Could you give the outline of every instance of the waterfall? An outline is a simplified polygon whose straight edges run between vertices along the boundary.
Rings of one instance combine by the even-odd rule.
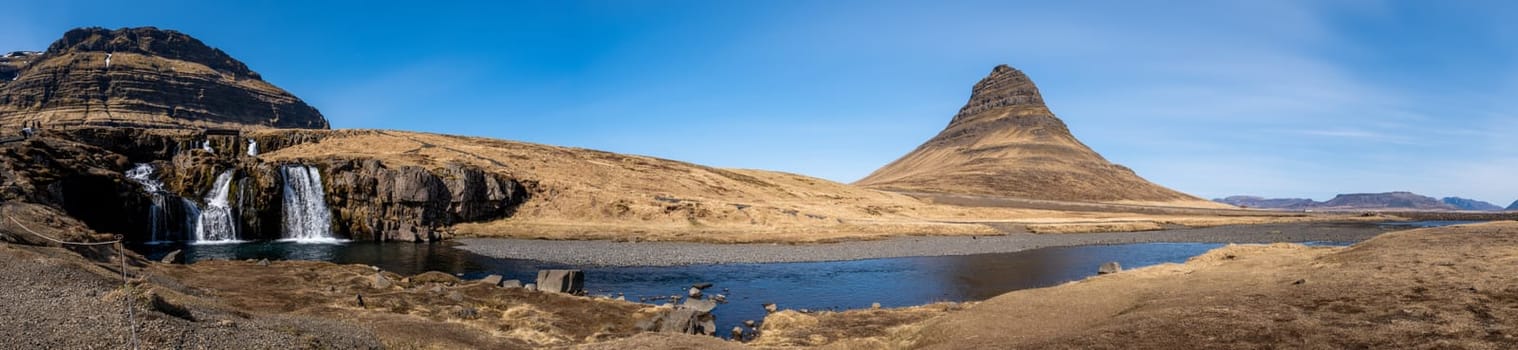
[[[179,197],[179,205],[182,210],[181,217],[183,221],[180,226],[185,230],[179,231],[184,234],[180,237],[190,237],[194,232],[199,230],[199,226],[201,211],[197,203],[189,199],[183,197]]]
[[[228,199],[231,181],[234,173],[234,169],[229,169],[218,175],[212,188],[205,197],[206,206],[200,211],[194,237],[196,243],[223,243],[238,242],[237,223]]]
[[[212,149],[211,145],[208,138],[207,140],[203,141],[201,149],[205,151],[211,153],[215,153],[213,147]]]
[[[167,206],[168,194],[162,190],[162,183],[152,178],[154,168],[148,163],[139,163],[132,169],[128,170],[125,174],[128,178],[142,185],[144,191],[151,195],[151,202],[149,210],[150,232],[149,244],[156,244],[167,241],[167,226],[170,222],[170,217]]]
[[[248,144],[247,155],[250,156],[258,156],[258,145],[256,141],[251,138],[247,140]]]
[[[315,243],[333,243],[342,241],[331,235],[331,213],[324,201],[324,194],[319,169],[303,165],[286,165],[281,167],[283,178],[283,202],[284,240]]]

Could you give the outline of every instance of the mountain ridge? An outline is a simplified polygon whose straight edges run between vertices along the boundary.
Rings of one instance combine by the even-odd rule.
[[[90,27],[71,29],[42,52],[19,52],[0,57],[0,99],[0,125],[9,126],[37,123],[51,127],[108,126],[178,129],[300,128],[325,129],[330,126],[319,111],[294,95],[267,82],[244,63],[184,33],[152,27],[109,29]]]
[[[1337,209],[1341,210],[1358,209],[1399,209],[1452,211],[1456,210],[1473,211],[1500,211],[1504,208],[1482,201],[1457,197],[1446,197],[1439,199],[1405,191],[1377,193],[1358,193],[1340,194],[1329,200],[1321,202],[1304,198],[1268,198],[1244,195],[1213,199],[1217,202],[1249,208],[1302,210],[1309,209]]]

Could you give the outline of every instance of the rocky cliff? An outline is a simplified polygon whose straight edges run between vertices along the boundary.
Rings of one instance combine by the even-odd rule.
[[[242,62],[183,33],[149,27],[110,30],[99,28],[83,28],[71,30],[41,53],[17,52],[0,59],[0,126],[13,127],[28,122],[39,122],[50,128],[77,126],[126,126],[156,128],[328,128],[328,123],[317,110],[291,94],[265,81]]]
[[[456,223],[490,220],[509,216],[512,209],[526,199],[527,191],[519,181],[472,166],[456,163],[448,163],[434,169],[412,166],[388,167],[380,160],[328,158],[313,162],[323,171],[328,203],[336,212],[334,229],[349,233],[353,238],[393,241],[427,241],[442,239],[446,229]]]
[[[427,241],[446,238],[454,224],[503,219],[529,197],[526,184],[503,174],[462,163],[444,163],[433,166],[391,166],[380,160],[362,157],[332,157],[268,160],[246,154],[246,139],[262,140],[272,145],[290,146],[318,142],[323,137],[297,130],[271,130],[243,136],[209,136],[192,131],[121,128],[77,128],[66,130],[49,130],[31,139],[0,144],[0,200],[40,204],[55,208],[83,222],[96,231],[123,234],[133,241],[145,241],[150,232],[152,200],[139,184],[122,175],[138,163],[152,164],[154,176],[168,193],[202,206],[218,174],[231,170],[232,178],[228,200],[233,208],[240,238],[248,240],[285,239],[283,207],[286,182],[279,168],[289,165],[312,166],[320,172],[326,203],[331,211],[331,228],[337,237],[360,240]],[[187,210],[173,209],[166,220],[179,240],[188,238]],[[166,205],[177,206],[182,201],[172,200]]]
[[[131,165],[126,157],[95,146],[63,139],[35,138],[27,140],[0,143],[0,203],[39,205],[72,218],[48,218],[45,223],[49,224],[76,219],[95,231],[138,236],[146,233],[150,200],[134,183],[126,180],[121,173]]]
[[[1148,182],[1127,168],[1108,161],[1075,138],[1065,124],[1047,108],[1036,86],[1022,71],[1001,64],[973,87],[969,100],[952,119],[945,129],[913,151],[855,183],[861,186],[895,191],[985,195],[1033,199],[1080,201],[1205,202],[1197,198]]]

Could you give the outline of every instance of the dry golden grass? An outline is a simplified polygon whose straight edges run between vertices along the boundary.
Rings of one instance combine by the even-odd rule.
[[[1233,245],[1213,250],[1182,264],[1164,264],[1095,277],[1058,286],[1007,293],[960,311],[951,311],[902,328],[884,340],[865,336],[866,343],[835,342],[881,349],[964,349],[997,348],[1061,349],[1118,348],[1126,349],[1307,347],[1338,348],[1444,348],[1499,349],[1517,347],[1518,291],[1507,277],[1518,271],[1518,222],[1501,222],[1389,233],[1347,248],[1309,247],[1295,244]],[[785,342],[806,341],[813,332],[786,333]]]
[[[279,261],[267,266],[238,261],[205,261],[190,265],[152,265],[153,272],[173,279],[178,284],[217,296],[224,305],[200,305],[196,307],[221,307],[267,315],[301,315],[355,323],[373,329],[387,345],[403,348],[536,348],[594,342],[630,336],[643,330],[636,328],[639,321],[662,316],[649,305],[607,299],[571,296],[564,294],[528,291],[520,288],[504,289],[471,281],[424,283],[420,275],[408,278],[386,273],[394,281],[389,288],[377,288],[370,283],[375,272],[366,266],[307,261]],[[357,295],[363,295],[366,304],[358,306]]]
[[[456,232],[465,236],[565,239],[623,239],[734,242],[821,242],[907,235],[988,235],[1000,232],[982,222],[1042,223],[1047,224],[1112,221],[1191,222],[1271,222],[1297,219],[1272,217],[1280,214],[1260,212],[1260,216],[1216,217],[1209,215],[1149,215],[1114,212],[955,206],[931,203],[907,195],[859,187],[788,173],[742,169],[724,169],[650,157],[491,139],[410,132],[369,130],[298,131],[326,135],[320,142],[302,144],[261,154],[265,160],[313,159],[326,157],[377,158],[389,166],[411,165],[435,168],[450,162],[470,164],[527,182],[532,196],[509,219],[457,225]],[[252,131],[253,136],[297,131]],[[1340,216],[1319,216],[1312,220],[1334,219]]]
[[[1150,221],[1140,221],[1136,222],[1107,222],[1085,223],[1041,224],[1032,224],[1026,226],[1031,233],[1044,234],[1090,233],[1097,232],[1130,232],[1162,230],[1164,228],[1160,224]]]
[[[785,347],[820,347],[850,349],[863,348],[899,348],[912,343],[911,335],[917,332],[927,320],[969,307],[975,303],[937,303],[912,307],[889,309],[866,309],[835,312],[802,313],[792,310],[784,310],[768,315],[763,321],[760,327],[761,336],[747,344],[759,348]]]

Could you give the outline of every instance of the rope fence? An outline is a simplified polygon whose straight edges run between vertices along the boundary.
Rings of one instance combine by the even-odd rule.
[[[114,245],[119,255],[120,267],[123,284],[125,311],[127,318],[127,325],[130,331],[130,349],[140,349],[140,344],[136,329],[135,314],[132,303],[132,295],[127,270],[128,266],[122,239],[120,235],[115,236],[115,240],[104,242],[74,242],[62,240],[34,231],[11,216],[6,216],[10,221],[27,232],[49,241],[64,245],[85,246],[97,246]]]

